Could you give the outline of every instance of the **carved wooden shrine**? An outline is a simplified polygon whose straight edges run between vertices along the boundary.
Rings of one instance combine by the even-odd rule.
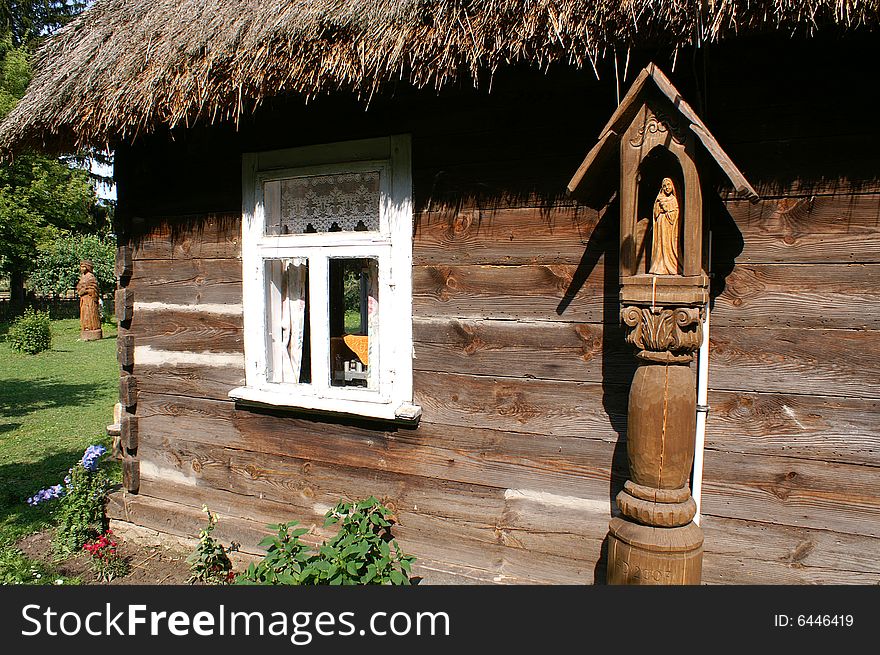
[[[698,584],[701,580],[703,532],[693,520],[697,510],[689,485],[693,461],[696,418],[696,381],[692,363],[701,343],[704,313],[709,299],[706,198],[709,174],[720,168],[741,195],[754,199],[758,196],[667,78],[653,64],[641,72],[570,183],[569,191],[581,201],[596,208],[606,206],[616,190],[620,215],[620,317],[626,329],[626,340],[638,349],[638,366],[629,392],[627,442],[629,477],[616,499],[621,514],[612,518],[609,526],[607,581],[611,584]]]

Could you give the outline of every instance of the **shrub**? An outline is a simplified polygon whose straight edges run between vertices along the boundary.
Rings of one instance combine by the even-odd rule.
[[[200,531],[198,547],[187,559],[190,569],[189,583],[200,582],[207,584],[227,584],[233,580],[232,564],[227,553],[238,550],[238,545],[234,542],[227,549],[211,535],[217,523],[217,515],[212,513],[207,506],[203,506],[203,510],[208,514],[208,524]]]
[[[266,537],[260,545],[267,548],[267,554],[260,563],[250,565],[247,570],[236,578],[236,584],[261,584],[350,585],[382,584],[405,585],[415,583],[411,578],[411,566],[415,558],[403,553],[390,531],[394,523],[390,510],[373,497],[351,503],[340,502],[325,515],[325,527],[341,523],[337,534],[328,542],[323,543],[316,553],[311,553],[298,538],[308,531],[302,528],[294,529],[296,521],[268,527],[277,530],[277,536]]]
[[[6,338],[11,347],[18,352],[29,354],[36,354],[50,348],[52,339],[51,330],[51,325],[48,313],[36,311],[32,308],[27,308],[21,317],[15,320],[9,329]]]

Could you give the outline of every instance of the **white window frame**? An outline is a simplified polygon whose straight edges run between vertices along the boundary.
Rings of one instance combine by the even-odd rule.
[[[408,134],[312,146],[243,155],[242,255],[244,340],[247,385],[230,390],[229,397],[245,402],[391,420],[418,420],[422,410],[412,404],[412,214],[411,141]],[[262,191],[265,181],[308,175],[320,175],[380,170],[380,232],[333,232],[266,236]],[[379,312],[377,384],[374,389],[330,385],[329,270],[329,258],[370,258],[378,260]],[[268,322],[265,262],[276,258],[308,257],[309,275],[311,384],[270,382],[267,339],[272,325]]]

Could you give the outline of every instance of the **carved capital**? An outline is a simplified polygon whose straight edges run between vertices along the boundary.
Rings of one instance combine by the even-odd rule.
[[[667,354],[672,357],[660,357],[671,361],[680,358],[688,360],[693,353],[698,350],[702,340],[701,308],[685,307],[671,308],[661,307],[624,306],[621,311],[621,322],[628,327],[626,338],[627,342],[640,349],[647,359],[657,359],[648,353]]]

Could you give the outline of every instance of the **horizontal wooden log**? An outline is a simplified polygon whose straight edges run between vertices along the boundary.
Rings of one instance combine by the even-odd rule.
[[[120,377],[119,382],[119,401],[124,408],[130,408],[136,405],[138,396],[137,382],[135,376],[127,374],[123,372]]]
[[[427,519],[431,523],[429,531],[422,526],[397,525],[393,531],[403,551],[415,555],[414,574],[424,577],[425,584],[437,583],[437,573],[461,568],[478,577],[481,583],[534,584],[560,584],[568,582],[590,583],[593,579],[593,566],[590,562],[536,554],[498,545],[489,545],[450,533],[445,518]],[[116,500],[113,504],[112,518],[133,522],[170,534],[189,539],[195,538],[205,522],[205,515],[200,508],[147,495],[138,495]],[[214,534],[222,543],[241,542],[243,551],[258,554],[262,551],[253,545],[270,532],[264,525],[248,516],[242,516],[233,513],[221,517]],[[258,503],[256,499],[243,499],[235,505],[246,508],[246,503]],[[315,535],[305,535],[303,540],[309,544],[320,540]],[[216,497],[213,493],[208,497],[213,503]]]
[[[428,317],[536,320],[598,323],[619,321],[618,297],[619,289],[617,270],[606,270],[601,258],[581,265],[501,266],[441,265],[417,266],[413,269],[413,312],[416,317]]]
[[[122,462],[122,468],[123,486],[129,493],[138,493],[140,482],[140,463],[138,457],[126,453]]]
[[[622,448],[607,442],[565,437],[543,436],[426,424],[416,429],[396,429],[383,431],[365,425],[304,418],[273,412],[257,412],[244,408],[235,409],[232,403],[161,395],[144,395],[138,408],[142,432],[172,441],[182,435],[190,441],[275,455],[287,455],[334,464],[497,487],[502,489],[539,490],[559,496],[605,499],[610,508],[612,471],[621,484],[626,465]]]
[[[753,574],[760,561],[776,570],[774,578],[804,579],[806,583],[814,583],[824,579],[828,572],[840,572],[842,582],[874,583],[880,575],[880,561],[876,556],[880,543],[876,538],[850,534],[707,516],[701,522],[705,537],[704,550],[707,556],[718,555],[737,559],[741,565],[736,569],[727,571],[717,582],[751,583],[757,581]]]
[[[869,398],[880,398],[880,363],[876,355],[880,350],[880,331],[767,328],[750,328],[718,327],[713,325],[710,331],[709,378],[710,388],[721,390],[794,393]]]
[[[850,195],[816,196],[785,198],[774,198],[754,203],[743,201],[732,201],[725,204],[741,235],[743,246],[741,253],[735,253],[739,263],[793,263],[878,262],[877,244],[880,240],[880,194]],[[734,235],[728,235],[723,231],[716,231],[715,249],[723,253],[735,240]]]
[[[121,332],[117,337],[117,360],[120,366],[128,368],[133,366],[134,362],[134,349],[135,345],[134,336],[128,333],[122,334]]]
[[[424,371],[561,380],[600,382],[629,385],[636,366],[635,350],[625,342],[624,330],[618,325],[604,324],[477,320],[416,319],[413,323],[415,346],[414,369]]]
[[[180,311],[172,306],[152,308],[148,310],[139,310],[131,325],[131,333],[136,336],[138,345],[149,346],[158,349],[176,351],[215,352],[243,352],[242,314],[238,313],[224,313],[189,311]]]
[[[214,259],[240,258],[241,220],[239,214],[208,214],[206,215],[172,216],[152,217],[147,220],[152,229],[137,240],[133,253],[134,260],[158,259],[162,260],[194,258]]]
[[[228,392],[246,382],[243,361],[241,366],[214,366],[194,365],[178,363],[172,364],[139,365],[136,369],[140,393],[159,393],[222,400],[229,400]]]
[[[467,427],[480,426],[486,429],[559,436],[573,436],[615,442],[626,430],[626,407],[628,388],[610,385],[605,388],[600,384],[467,376],[438,373],[416,372],[414,376],[414,400],[423,407],[422,422]]]
[[[706,515],[833,531],[880,538],[880,478],[875,467],[812,461],[787,457],[774,457],[705,450],[702,512]]]
[[[880,402],[873,400],[852,399],[820,396],[725,392],[712,392],[709,396],[710,409],[707,422],[706,448],[720,451],[746,453],[762,456],[778,456],[880,466]]]
[[[115,293],[115,311],[117,320],[122,323],[131,321],[133,316],[134,300],[134,295],[131,289],[125,288],[119,288]]]
[[[591,550],[586,545],[598,545],[605,533],[608,515],[590,503],[567,497],[567,504],[554,500],[552,495],[502,492],[488,488],[378,472],[371,473],[294,458],[236,451],[179,441],[154,444],[144,441],[142,455],[143,478],[182,482],[185,478],[200,488],[224,489],[244,496],[267,497],[308,512],[307,520],[315,520],[341,498],[356,498],[375,495],[396,512],[402,529],[421,531],[435,540],[450,538],[452,543],[464,539],[529,551],[532,557],[539,552],[579,559],[598,558],[598,547]],[[567,511],[573,522],[560,524],[552,519]]]
[[[141,260],[136,262],[130,284],[139,302],[146,303],[161,302],[166,303],[192,305],[203,303],[212,304],[241,303],[242,294],[241,279],[241,261],[237,259],[183,259],[179,260]]]
[[[419,265],[444,264],[579,264],[586,251],[586,244],[595,231],[600,217],[596,211],[585,207],[563,206],[549,208],[527,208],[467,209],[418,213],[415,217],[415,233],[413,247],[414,262]],[[607,237],[601,247],[617,248],[616,239],[612,244]]]
[[[880,264],[801,264],[795,265],[752,264],[736,266],[730,274],[723,279],[724,292],[713,302],[712,325],[754,327],[794,327],[872,329],[880,328]],[[717,278],[712,285],[718,285],[721,279]]]
[[[133,250],[130,244],[122,244],[117,249],[115,263],[115,276],[118,278],[125,278],[131,275],[133,270]]]
[[[128,454],[134,455],[138,449],[139,441],[139,420],[137,416],[128,412],[122,414],[120,422],[120,433],[122,446]]]

